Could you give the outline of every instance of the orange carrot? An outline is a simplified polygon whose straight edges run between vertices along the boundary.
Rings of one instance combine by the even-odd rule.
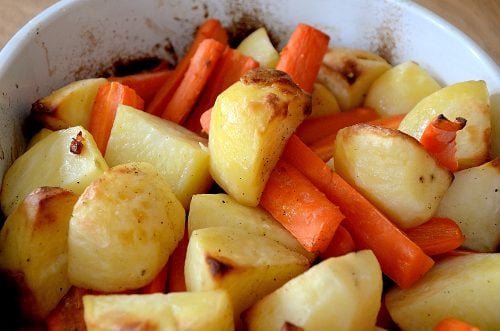
[[[196,101],[207,81],[221,55],[227,46],[213,39],[206,39],[201,42],[192,58],[189,66],[181,82],[168,103],[161,116],[163,118],[178,123],[182,123],[191,111]]]
[[[453,220],[446,218],[433,217],[427,222],[415,227],[405,230],[406,235],[419,246],[421,247],[426,254],[432,256],[445,253],[460,247],[464,243],[465,238],[460,228]]]
[[[454,171],[458,170],[458,162],[456,156],[456,132],[464,128],[466,124],[466,119],[459,117],[453,122],[449,120],[441,113],[430,122],[424,131],[420,139],[420,142],[424,147],[437,161],[440,165],[451,171]]]
[[[324,193],[329,200],[339,207],[341,211],[346,217],[342,224],[352,236],[358,249],[371,249],[376,256],[384,273],[398,284],[401,288],[408,288],[424,275],[432,266],[435,262],[423,252],[421,248],[412,241],[364,197],[335,172],[330,169],[322,160],[295,135],[291,136],[285,148],[282,157],[306,176],[318,189]]]
[[[341,225],[339,225],[331,241],[325,251],[320,252],[319,256],[323,259],[326,259],[330,257],[335,257],[344,255],[355,250],[355,244],[352,237],[348,231]]]
[[[218,95],[231,85],[239,80],[239,78],[249,70],[259,66],[258,62],[234,49],[228,47],[224,52],[214,68],[213,73],[209,79],[209,84],[207,84],[195,106],[194,110],[185,123],[185,127],[195,132],[200,133],[202,129],[200,122],[200,118],[205,111],[213,106]]]
[[[212,108],[208,108],[200,117],[200,121],[201,131],[207,134],[209,133],[210,122],[211,116]]]
[[[311,93],[325,53],[326,53],[330,39],[328,35],[317,29],[311,26],[302,23],[298,24],[281,53],[276,69],[283,71],[289,74],[298,86],[302,88],[305,92]]]
[[[320,252],[325,250],[331,241],[340,223],[344,217],[337,207],[328,200],[325,195],[321,192],[306,178],[294,167],[284,160],[279,160],[272,172],[263,192],[261,196],[260,204],[265,209],[287,229],[293,234],[305,249],[311,252]]]
[[[155,94],[159,89],[165,82],[172,72],[171,70],[163,70],[159,71],[155,71],[143,73],[134,74],[120,77],[112,77],[108,78],[108,81],[115,81],[127,86],[135,90],[138,95],[143,99],[146,105],[151,101]]]
[[[296,133],[302,141],[308,145],[322,138],[326,137],[335,136],[338,131],[343,128],[358,123],[367,122],[375,119],[379,117],[374,109],[367,107],[359,107],[349,111],[342,112],[306,119],[302,123],[297,129]]]
[[[380,118],[367,122],[368,124],[376,126],[379,126],[392,129],[398,129],[399,126],[406,114],[399,114],[391,116]]]
[[[480,329],[463,321],[456,318],[446,318],[442,320],[435,326],[434,331],[480,331]]]
[[[184,268],[185,262],[188,243],[188,231],[186,226],[183,238],[180,241],[170,257],[169,262],[168,285],[168,292],[179,292],[186,291],[186,286],[184,274]]]
[[[215,19],[209,19],[199,26],[194,39],[188,51],[175,68],[173,72],[156,94],[149,104],[146,110],[148,112],[160,116],[164,111],[182,80],[189,66],[190,62],[201,42],[206,39],[214,39],[227,46],[228,40],[227,34],[219,21]]]
[[[127,105],[142,110],[144,106],[144,102],[137,94],[134,90],[118,82],[107,82],[99,87],[93,106],[91,113],[91,117],[89,127],[89,131],[92,135],[100,151],[104,156],[111,131],[118,106],[121,104]]]
[[[48,331],[64,331],[69,330],[82,331],[86,331],[86,325],[84,319],[82,296],[90,292],[88,290],[76,287],[71,287],[67,294],[63,297],[56,307],[51,311],[49,315],[45,320],[45,325]]]
[[[139,290],[139,293],[145,294],[160,293],[166,293],[167,282],[168,268],[168,262],[160,271],[152,281],[147,285],[143,287]]]

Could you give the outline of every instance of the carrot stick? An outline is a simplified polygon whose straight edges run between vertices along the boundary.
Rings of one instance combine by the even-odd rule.
[[[149,113],[160,116],[164,111],[175,91],[181,82],[189,66],[191,60],[202,41],[210,38],[218,41],[227,46],[228,40],[227,34],[219,21],[215,19],[209,19],[199,26],[194,39],[188,51],[178,64],[169,78],[158,91],[150,102],[146,111]]]
[[[338,131],[343,128],[358,123],[367,122],[375,119],[379,117],[374,109],[367,107],[359,107],[349,111],[342,112],[306,119],[302,123],[297,129],[296,133],[302,141],[308,145],[322,138],[326,137],[335,136]]]
[[[168,285],[168,292],[181,292],[186,291],[186,286],[184,272],[184,268],[185,262],[188,243],[188,231],[186,227],[183,237],[175,249],[170,257],[169,262]]]
[[[104,156],[106,149],[118,106],[121,104],[127,105],[142,110],[144,106],[144,102],[137,94],[134,90],[118,82],[107,82],[99,87],[93,106],[91,113],[91,117],[89,127],[89,131],[92,135],[99,149]]]
[[[349,232],[341,225],[339,225],[331,241],[325,251],[320,252],[319,256],[323,259],[326,259],[330,257],[335,257],[344,255],[355,250],[355,244],[353,239]]]
[[[184,126],[193,131],[199,133],[203,131],[200,123],[200,118],[205,111],[213,106],[218,95],[235,82],[250,69],[258,67],[259,63],[250,57],[244,55],[238,51],[228,47],[224,52],[214,68],[213,73],[209,78],[209,82],[203,91],[192,113],[188,118]]]
[[[167,282],[168,268],[168,262],[160,271],[152,281],[147,285],[143,287],[139,290],[139,293],[145,294],[160,293],[166,293]]]
[[[480,329],[465,322],[455,318],[446,318],[442,320],[435,326],[434,331],[480,331]]]
[[[83,295],[87,294],[89,291],[85,289],[75,287],[71,287],[67,294],[63,297],[56,307],[51,311],[49,315],[45,320],[45,325],[48,331],[64,331],[68,330],[85,331],[86,327],[84,319],[83,304]]]
[[[281,52],[279,60],[276,69],[283,71],[289,74],[298,86],[300,86],[305,92],[311,93],[325,53],[326,53],[330,39],[328,35],[317,29],[311,26],[302,23],[297,25],[294,31],[290,37],[286,45]]]
[[[362,195],[358,192],[341,177],[333,171],[309,148],[296,135],[292,135],[285,148],[282,157],[306,176],[318,189],[324,193],[329,200],[339,207],[341,211],[346,217],[342,223],[354,239],[355,244],[358,249],[368,248],[372,250],[376,256],[384,273],[398,284],[401,288],[408,288],[424,275],[435,262],[426,254]]]
[[[398,129],[399,126],[406,114],[396,114],[398,115],[394,115],[387,117],[380,118],[367,122],[368,124],[376,126],[380,126],[386,128],[394,129]]]
[[[196,101],[207,81],[221,55],[227,46],[213,39],[205,39],[200,44],[192,58],[189,66],[180,84],[171,98],[161,116],[163,118],[176,123],[182,123],[191,111]]]
[[[305,249],[311,252],[320,252],[325,250],[331,241],[340,223],[344,217],[337,207],[328,200],[325,195],[321,192],[306,178],[294,167],[284,160],[279,160],[270,177],[261,196],[260,204],[265,209],[287,229],[293,234]]]
[[[208,108],[200,117],[200,119],[201,131],[207,134],[209,133],[210,121],[211,117],[212,108]]]
[[[113,81],[118,82],[131,88],[135,90],[138,95],[143,99],[146,105],[151,101],[155,94],[159,89],[165,82],[172,72],[171,70],[161,70],[159,71],[155,71],[130,75],[119,77],[112,77],[108,78],[108,81]]]
[[[428,255],[432,256],[445,253],[455,249],[461,246],[465,239],[464,235],[457,224],[453,220],[446,218],[433,217],[428,221],[418,226],[405,230],[406,235],[420,247]]]
[[[458,170],[458,162],[456,156],[456,132],[464,128],[466,124],[466,119],[459,117],[453,122],[449,120],[442,114],[441,114],[432,119],[424,131],[420,139],[420,142],[428,152],[430,154],[435,158],[440,165],[451,171],[455,171]]]

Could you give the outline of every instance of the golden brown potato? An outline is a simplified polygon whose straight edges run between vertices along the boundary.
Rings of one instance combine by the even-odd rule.
[[[276,70],[259,68],[251,70],[237,82],[220,94],[212,110],[211,116],[209,141],[210,159],[210,170],[214,179],[225,191],[239,202],[249,206],[256,206],[259,202],[264,186],[282,151],[288,139],[298,126],[310,113],[310,97],[297,86],[287,74]]]
[[[345,111],[361,105],[370,86],[376,79],[391,67],[383,58],[373,53],[362,50],[346,48],[330,48],[324,57],[318,76],[317,81],[325,86],[333,93],[337,100],[342,111]]]
[[[54,91],[47,96],[36,101],[33,105],[31,111],[35,118],[43,124],[46,128],[54,130],[64,129],[75,126],[81,126],[88,129],[89,125],[91,112],[96,95],[99,87],[107,81],[105,78],[92,78],[73,82],[61,88]]]
[[[335,258],[329,258],[314,266],[302,274],[294,278],[275,291],[263,298],[244,313],[244,318],[249,331],[281,331],[286,324],[298,327],[286,330],[292,330],[322,331],[327,329],[339,331],[348,330],[373,330],[380,306],[382,293],[382,273],[378,262],[372,251],[365,250]]]
[[[43,320],[70,288],[70,284],[67,272],[67,239],[69,219],[78,196],[61,188],[49,187],[44,187],[36,190],[27,196],[14,212],[9,215],[0,233],[0,270],[9,277],[13,278],[20,292],[20,301],[21,307],[18,307],[29,320],[39,321]]]
[[[372,203],[389,216],[392,221],[402,228],[408,228],[416,226],[425,222],[435,213],[443,196],[453,180],[452,173],[441,167],[437,163],[427,152],[420,143],[410,136],[398,131],[364,124],[359,124],[340,130],[337,135],[334,154],[335,168],[340,175],[364,194]]]
[[[167,261],[169,256],[184,235],[185,211],[171,190],[167,181],[149,163],[131,163],[112,168],[97,179],[84,191],[75,206],[69,227],[68,246],[69,246],[68,271],[71,283],[76,286],[106,292],[115,292],[138,288],[150,283]]]

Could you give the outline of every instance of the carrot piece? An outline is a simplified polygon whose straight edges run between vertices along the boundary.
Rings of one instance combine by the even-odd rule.
[[[458,116],[454,122],[449,120],[442,114],[440,114],[430,121],[430,122],[424,131],[420,139],[420,142],[424,147],[436,160],[439,164],[450,171],[454,171],[458,170],[458,162],[456,158],[456,132],[464,128],[466,124],[466,120]]]
[[[160,293],[166,293],[167,282],[168,268],[168,262],[159,272],[151,282],[147,285],[143,287],[139,290],[139,293],[145,294]]]
[[[200,118],[205,111],[213,106],[218,95],[235,82],[250,69],[258,67],[259,63],[250,57],[244,55],[238,51],[228,47],[224,52],[214,68],[213,73],[209,78],[209,82],[203,91],[192,113],[188,118],[185,124],[185,127],[193,131],[199,133],[203,131],[200,123]]]
[[[398,114],[392,116],[380,118],[367,122],[368,124],[376,126],[380,126],[386,128],[394,129],[398,129],[399,126],[406,114]]]
[[[204,112],[203,113],[200,118],[201,131],[207,134],[209,133],[210,122],[212,109],[211,107]]]
[[[446,318],[442,320],[435,326],[434,331],[480,331],[480,329],[461,320],[454,318]]]
[[[349,232],[341,225],[339,225],[331,241],[325,251],[320,252],[319,256],[323,259],[326,259],[330,257],[335,257],[344,255],[355,250],[355,244],[353,239]]]
[[[333,237],[340,223],[344,217],[337,207],[328,200],[325,195],[321,192],[293,166],[283,160],[279,160],[272,172],[261,196],[260,204],[265,209],[287,229],[293,234],[305,249],[311,252],[322,252],[327,248]]]
[[[303,121],[296,131],[296,133],[302,141],[308,145],[322,138],[327,137],[335,136],[340,129],[357,123],[366,122],[376,119],[378,116],[375,110],[369,107],[359,107],[349,111],[336,113],[307,119]]]
[[[117,82],[107,82],[99,87],[93,106],[91,113],[91,117],[89,127],[89,131],[92,135],[100,151],[104,156],[108,141],[114,121],[117,109],[117,107],[121,104],[127,105],[142,110],[144,106],[144,102],[137,94],[134,90],[129,87]]]
[[[182,80],[162,114],[161,117],[176,123],[182,123],[191,111],[195,103],[220,57],[227,46],[213,39],[205,39],[200,44],[192,58],[189,66]]]
[[[289,74],[296,84],[306,92],[311,93],[324,56],[328,48],[330,37],[321,31],[311,26],[301,23],[296,26],[296,27],[282,51],[276,69],[283,71]]]
[[[208,19],[199,26],[194,39],[188,51],[175,68],[172,74],[158,91],[147,107],[146,111],[149,113],[160,116],[164,111],[182,80],[189,66],[191,60],[203,40],[210,38],[216,40],[225,45],[228,45],[228,37],[226,32],[219,21],[215,19]]]
[[[112,77],[108,78],[108,81],[115,81],[127,86],[135,90],[138,95],[143,99],[145,104],[147,104],[151,101],[155,94],[159,89],[165,82],[170,75],[172,74],[172,70],[161,70],[159,71],[155,71],[124,76],[118,77]]]
[[[169,261],[168,284],[168,292],[181,292],[186,291],[186,286],[184,272],[184,268],[185,262],[188,243],[189,240],[187,227],[186,227],[183,238],[180,241],[170,257]]]
[[[433,217],[428,221],[418,226],[406,230],[405,232],[407,236],[419,246],[421,247],[426,254],[432,256],[445,253],[455,249],[461,246],[465,239],[465,238],[460,228],[453,220],[446,218]]]
[[[82,331],[86,331],[86,325],[84,320],[83,303],[82,296],[90,292],[88,290],[76,287],[71,287],[67,294],[63,297],[56,307],[53,309],[45,320],[45,325],[48,331],[64,331],[69,330]]]
[[[401,288],[408,288],[424,275],[432,266],[435,262],[423,252],[421,248],[412,241],[363,196],[335,172],[330,169],[322,160],[295,135],[291,136],[285,148],[282,157],[305,175],[318,189],[324,193],[329,200],[339,207],[341,211],[346,217],[342,224],[349,232],[353,238],[357,249],[367,248],[372,250],[376,256],[384,273],[398,284]]]

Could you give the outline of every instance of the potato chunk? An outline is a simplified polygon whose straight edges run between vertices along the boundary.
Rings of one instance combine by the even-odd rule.
[[[105,158],[110,167],[131,162],[149,162],[165,177],[176,196],[186,209],[189,205],[192,194],[203,193],[213,184],[209,171],[209,157],[206,139],[201,137],[179,125],[144,112],[127,106],[119,106],[106,150]]]
[[[455,178],[452,184],[442,199],[435,215],[450,218],[456,221],[465,236],[464,247],[482,252],[496,252],[500,247],[500,157],[494,160],[477,167],[466,169],[455,173]]]
[[[400,124],[399,129],[419,140],[431,120],[442,113],[446,118],[453,119],[460,117],[467,119],[466,127],[456,133],[456,154],[460,170],[461,169],[477,166],[487,161],[489,157],[489,150],[491,146],[491,125],[489,95],[485,81],[467,81],[454,84],[443,88],[422,99],[405,117]]]
[[[69,219],[78,196],[64,189],[51,187],[42,187],[29,194],[13,213],[7,218],[0,234],[0,268],[8,277],[12,277],[20,292],[20,309],[28,320],[42,321],[71,287],[67,272],[67,240]]]
[[[439,262],[417,283],[412,287],[404,290],[397,288],[391,289],[386,296],[386,305],[393,320],[404,330],[432,330],[440,320],[449,317],[457,318],[477,327],[482,331],[497,330],[500,324],[500,315],[498,311],[500,304],[500,254],[496,253],[484,253],[450,258]]]
[[[357,188],[374,204],[382,211],[388,215],[392,221],[402,228],[409,228],[423,223],[429,219],[436,211],[440,201],[453,180],[452,173],[441,167],[435,161],[426,151],[421,144],[411,137],[398,131],[364,124],[359,124],[340,130],[337,136],[334,155],[336,171],[347,181]]]
[[[270,68],[275,68],[278,62],[279,58],[279,54],[272,44],[269,38],[267,31],[265,27],[260,27],[247,36],[242,42],[238,45],[237,50],[243,54],[251,57],[259,63],[261,67]]]
[[[89,331],[128,330],[158,330],[221,331],[227,331],[234,330],[232,309],[226,291],[205,291],[203,292],[182,292],[166,294],[131,295],[85,295],[83,301],[85,314],[84,318]]]
[[[250,331],[277,331],[284,330],[284,325],[296,326],[297,330],[322,331],[328,326],[328,330],[373,330],[380,306],[382,291],[382,273],[376,257],[371,251],[365,250],[335,258],[330,258],[321,262],[290,281],[258,302],[244,313],[244,319]]]
[[[260,207],[249,207],[241,204],[227,194],[200,194],[193,196],[191,203],[188,218],[188,230],[190,234],[197,229],[220,226],[237,227],[251,233],[266,237],[272,239],[281,244],[289,249],[306,256],[311,262],[315,257],[315,255],[305,250],[295,237],[278,222],[266,211]]]
[[[2,211],[8,216],[26,196],[36,188],[44,186],[61,187],[80,195],[88,185],[105,171],[108,167],[89,132],[82,127],[78,126],[67,129],[56,131],[37,143],[17,159],[7,171],[2,183],[1,200]],[[80,139],[81,144],[79,149],[76,140]]]
[[[150,282],[165,264],[183,235],[185,211],[171,190],[168,183],[149,163],[131,163],[111,168],[91,184],[80,197],[74,208],[73,215],[70,221],[68,242],[69,246],[68,270],[71,283],[76,286],[106,292],[114,292],[142,287]]]
[[[191,235],[188,246],[185,265],[185,275],[187,290],[192,291],[201,291],[219,289],[223,289],[228,292],[236,317],[244,310],[267,294],[278,288],[287,281],[306,270],[309,263],[305,257],[284,247],[273,240],[253,234],[239,228],[221,227],[211,227],[194,231]]]
[[[209,142],[210,158],[210,170],[214,179],[225,191],[239,202],[249,206],[257,206],[264,186],[288,139],[305,117],[310,114],[310,96],[301,90],[285,73],[270,69],[254,69],[245,74],[241,79],[223,92],[217,99],[211,114]]]

